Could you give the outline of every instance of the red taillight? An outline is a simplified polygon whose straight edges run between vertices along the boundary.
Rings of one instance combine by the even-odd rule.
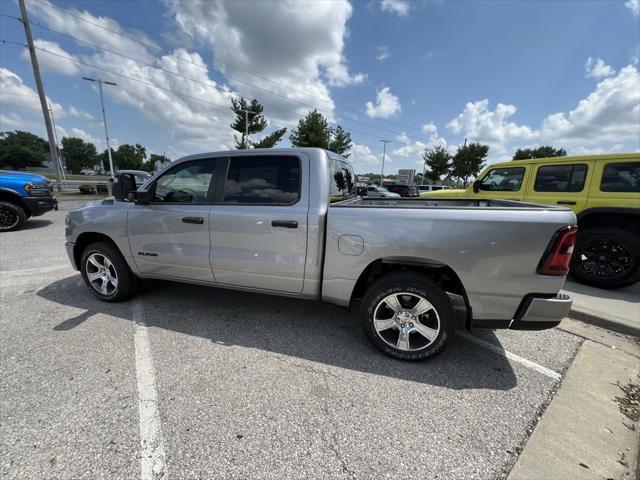
[[[544,275],[564,276],[568,274],[571,260],[574,248],[576,242],[577,226],[569,226],[557,231],[548,249],[543,257],[538,268],[538,273]]]

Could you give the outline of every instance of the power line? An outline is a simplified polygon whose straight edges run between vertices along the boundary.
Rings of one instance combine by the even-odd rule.
[[[207,71],[208,67],[170,52],[165,53],[164,49],[158,46],[142,41],[131,36],[96,23],[63,9],[39,0],[34,0],[36,2],[96,27],[110,32],[144,46],[162,52],[163,55],[168,55],[181,61],[189,63]],[[216,59],[217,63],[229,66],[260,79],[289,90],[326,103],[327,100],[310,94],[306,92],[278,82],[268,78],[249,71],[229,62]],[[300,104],[310,108],[314,108],[328,114],[332,114],[333,112],[295,100],[259,86],[252,83],[229,74],[225,72],[224,76],[258,89]],[[153,35],[176,47],[182,47],[176,43],[171,42],[152,32],[147,32],[143,29],[129,22],[118,21],[130,25],[146,35]],[[402,133],[396,131],[390,130],[347,117],[346,120],[356,122],[369,127],[395,134]],[[420,128],[385,119],[381,119],[380,121],[392,124],[423,133]],[[341,105],[341,108],[362,114],[367,114],[363,111],[352,107]],[[40,27],[48,29],[40,24]]]
[[[123,74],[74,58],[63,55],[57,53],[41,47],[35,47],[35,49],[57,57],[108,73],[125,79],[161,90],[199,102],[210,105],[215,108],[219,108],[227,111],[229,106],[210,101],[165,87],[133,77]],[[350,129],[352,132],[378,139],[378,136],[358,130]],[[7,40],[0,40],[4,43],[8,43],[24,47],[24,44]],[[271,122],[276,126],[285,127],[289,126],[276,122]],[[295,113],[280,107],[271,105],[272,107],[292,113]],[[369,147],[372,151],[377,149]]]

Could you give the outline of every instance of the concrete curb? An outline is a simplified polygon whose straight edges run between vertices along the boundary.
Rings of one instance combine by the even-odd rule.
[[[581,309],[572,308],[568,316],[570,318],[601,327],[608,330],[623,334],[637,337],[640,336],[640,327],[635,327],[631,325],[628,325],[629,320],[619,319],[618,321],[618,317],[610,316],[607,319],[597,312]]]

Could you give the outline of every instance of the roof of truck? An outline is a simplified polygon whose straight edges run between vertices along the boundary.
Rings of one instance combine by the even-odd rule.
[[[504,162],[499,162],[489,165],[489,167],[513,165],[517,165],[519,163],[532,163],[536,164],[545,163],[571,162],[582,161],[594,161],[640,159],[640,152],[634,152],[630,153],[604,154],[591,155],[573,156],[553,157],[530,159],[512,160]]]

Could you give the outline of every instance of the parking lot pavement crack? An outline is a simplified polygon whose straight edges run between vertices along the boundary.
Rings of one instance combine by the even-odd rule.
[[[340,449],[338,435],[339,427],[331,410],[329,401],[330,395],[329,377],[338,378],[337,375],[322,369],[314,369],[312,366],[306,365],[305,370],[315,373],[320,375],[324,388],[325,393],[321,407],[322,412],[326,417],[331,428],[331,433],[328,435],[321,430],[320,435],[324,442],[332,452],[340,465],[343,474],[350,478],[356,478],[355,474],[349,467],[345,458]],[[304,367],[298,364],[297,367]]]

